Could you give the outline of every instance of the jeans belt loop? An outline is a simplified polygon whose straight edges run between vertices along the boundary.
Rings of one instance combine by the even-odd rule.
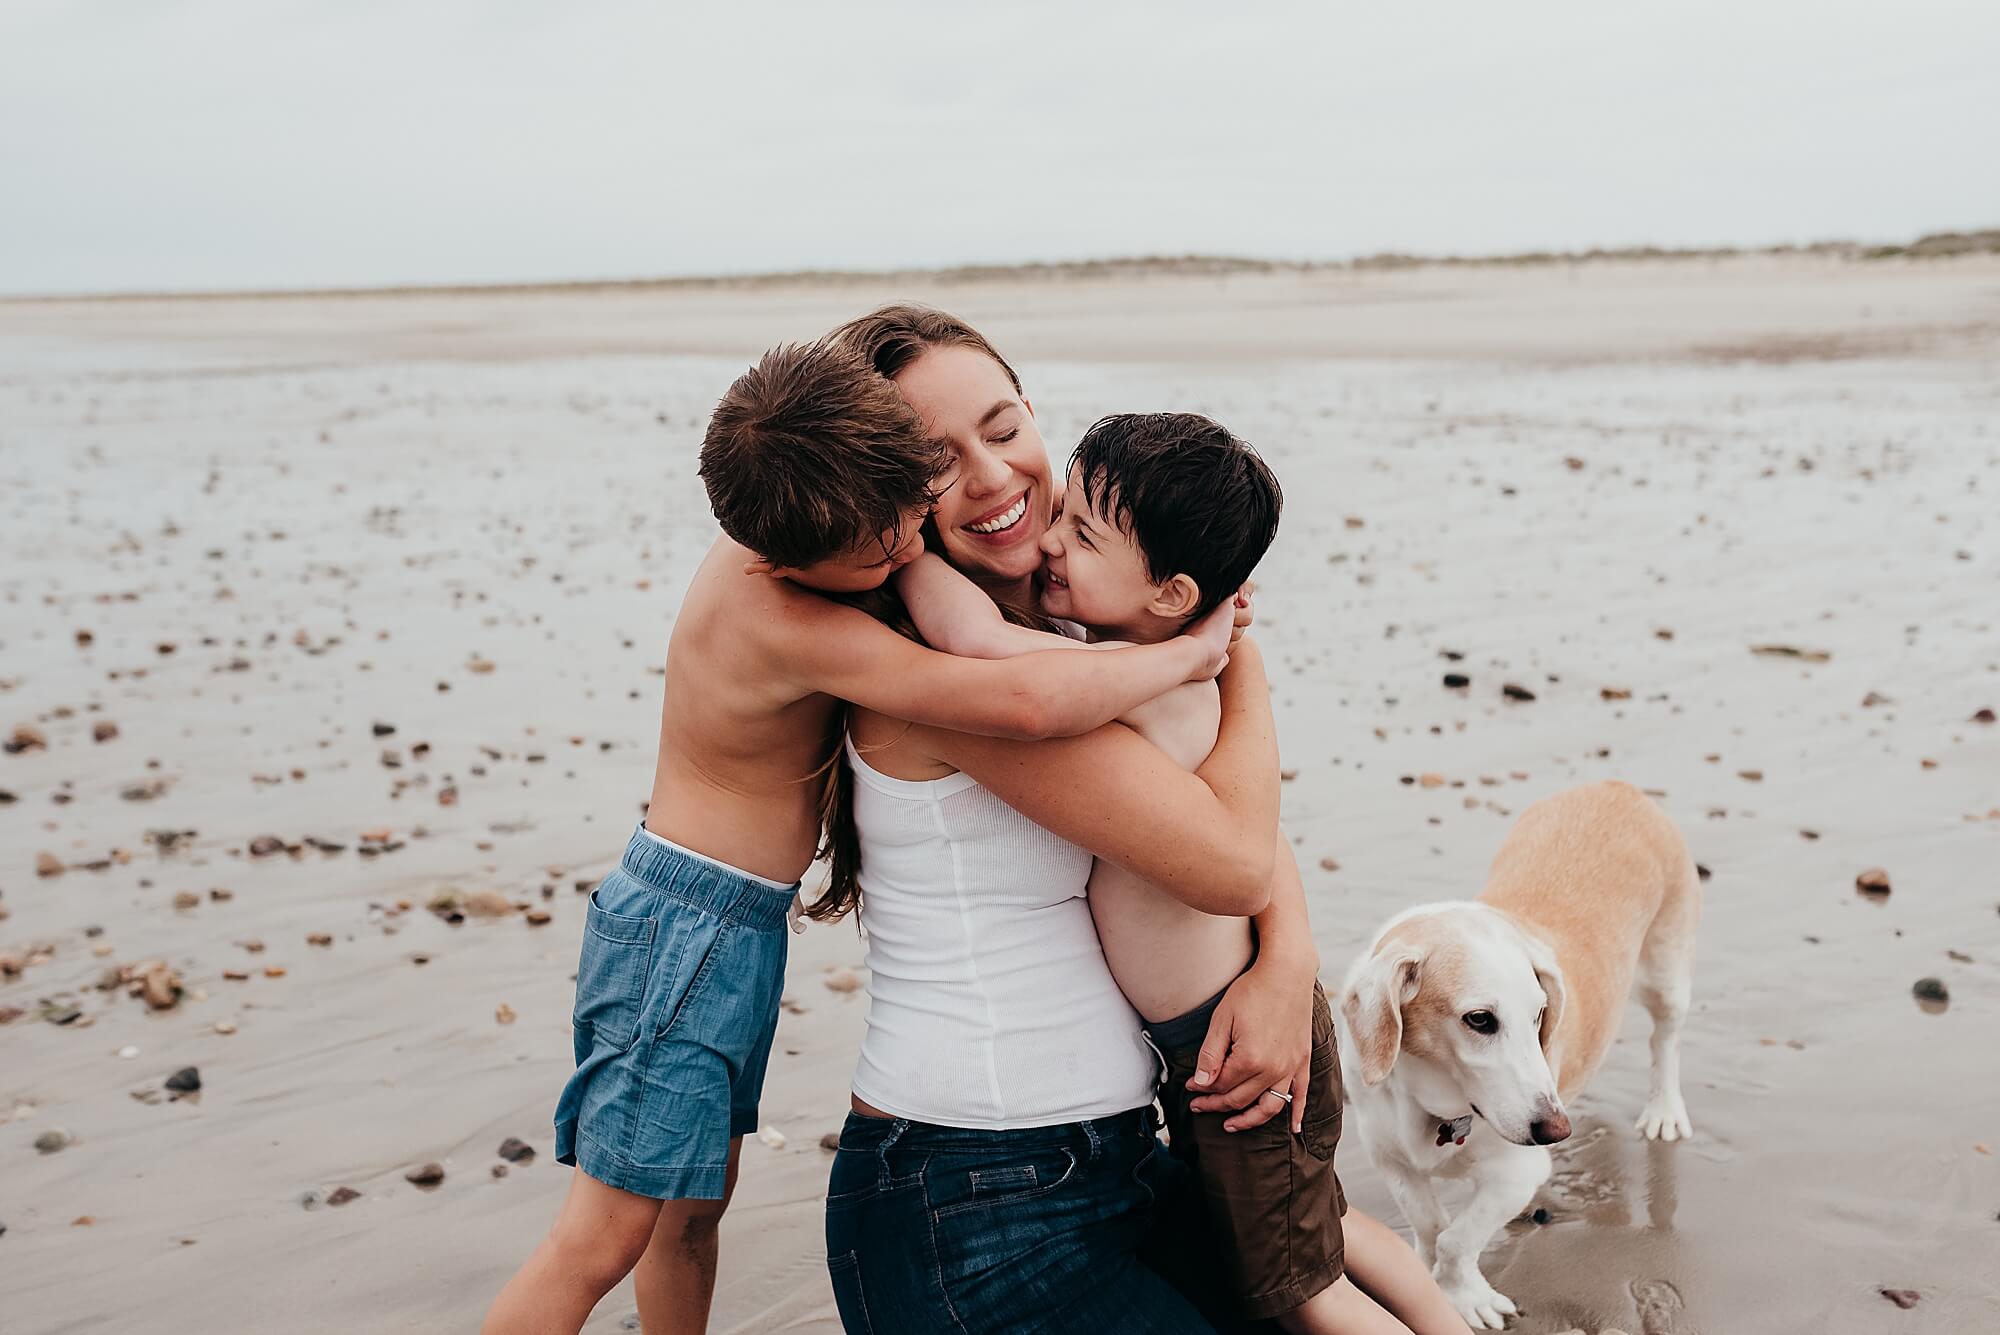
[[[893,1121],[889,1130],[878,1146],[877,1151],[879,1170],[878,1188],[884,1189],[888,1187],[892,1176],[887,1160],[888,1152],[911,1126],[911,1122],[907,1119],[898,1118]]]

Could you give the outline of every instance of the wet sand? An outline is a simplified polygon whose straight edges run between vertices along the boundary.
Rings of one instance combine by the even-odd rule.
[[[1058,453],[1101,412],[1149,406],[1212,412],[1266,452],[1290,502],[1258,599],[1289,772],[1285,797],[1330,981],[1393,910],[1476,891],[1510,814],[1563,785],[1616,776],[1656,791],[1711,871],[1685,1062],[1694,1141],[1649,1147],[1628,1130],[1645,1088],[1645,1022],[1634,1007],[1537,1204],[1486,1256],[1487,1275],[1528,1308],[1524,1332],[1956,1332],[2000,1328],[2000,726],[1975,720],[2000,701],[2000,261],[1859,264],[1802,258],[1335,275],[674,290],[0,304],[0,738],[26,726],[43,740],[0,758],[0,949],[23,969],[1,983],[0,1117],[0,1325],[12,1332],[467,1330],[552,1217],[568,1174],[549,1158],[584,895],[622,846],[649,785],[664,646],[682,583],[711,535],[692,457],[708,408],[748,355],[900,294],[957,308],[1015,358]],[[827,970],[861,962],[851,927],[798,938],[764,1109],[784,1146],[753,1141],[726,1226],[716,1331],[835,1331],[820,1251],[820,1198],[866,1000],[825,986]],[[153,960],[175,969],[186,992],[168,1009],[98,984],[106,970]],[[1395,1216],[1357,1143],[1341,1172],[1359,1206]],[[426,907],[444,896],[501,913],[452,924]],[[626,1329],[630,1286],[604,1303],[590,1330]],[[1855,893],[1867,867],[1891,873],[1886,900]],[[201,1091],[168,1099],[166,1077],[193,1065]],[[538,1152],[494,1178],[507,1136]],[[1926,976],[1950,991],[1941,1012],[1911,996]],[[426,1161],[447,1172],[431,1190],[403,1178]],[[1922,1294],[1899,1311],[1878,1289]]]

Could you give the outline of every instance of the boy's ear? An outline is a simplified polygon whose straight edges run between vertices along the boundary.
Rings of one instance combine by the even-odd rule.
[[[770,575],[777,576],[783,573],[780,568],[775,566],[768,560],[761,557],[754,557],[743,564],[742,572],[747,575]]]
[[[1194,580],[1186,574],[1176,574],[1157,588],[1149,610],[1160,617],[1170,620],[1183,620],[1192,615],[1201,602],[1200,589]]]

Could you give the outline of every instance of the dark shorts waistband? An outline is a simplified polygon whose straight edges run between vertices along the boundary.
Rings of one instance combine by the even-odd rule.
[[[942,1149],[974,1148],[984,1150],[1022,1149],[1077,1144],[1115,1139],[1120,1135],[1150,1134],[1158,1122],[1151,1105],[1104,1117],[1040,1127],[997,1130],[952,1127],[901,1118],[880,1118],[849,1112],[839,1137],[840,1150],[871,1152],[892,1147]]]
[[[1163,1054],[1191,1047],[1198,1048],[1205,1039],[1215,1011],[1226,993],[1226,988],[1205,1002],[1180,1016],[1156,1023],[1148,1023],[1143,1026],[1145,1034]]]
[[[642,824],[634,833],[619,864],[625,873],[654,890],[719,916],[761,929],[782,929],[799,886],[777,889],[734,868],[659,842],[647,835]]]

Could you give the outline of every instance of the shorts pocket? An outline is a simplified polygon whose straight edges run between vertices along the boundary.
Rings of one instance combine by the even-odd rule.
[[[593,1042],[620,1052],[630,1047],[636,1037],[650,969],[657,920],[614,913],[604,908],[594,890],[586,914],[586,926],[578,971],[573,1023],[578,1030],[590,1029]]]
[[[851,1251],[828,1257],[827,1267],[841,1324],[847,1335],[872,1335],[873,1327],[869,1316],[857,1252]]]
[[[1055,1147],[1012,1163],[978,1167],[962,1172],[938,1173],[935,1160],[928,1185],[935,1218],[943,1219],[968,1210],[993,1206],[1003,1206],[1042,1197],[1060,1189],[1078,1173],[1079,1156],[1068,1148]]]
[[[1341,1112],[1337,1109],[1328,1116],[1309,1119],[1302,1129],[1301,1138],[1307,1150],[1314,1158],[1324,1161],[1332,1159],[1335,1153],[1341,1130]]]

